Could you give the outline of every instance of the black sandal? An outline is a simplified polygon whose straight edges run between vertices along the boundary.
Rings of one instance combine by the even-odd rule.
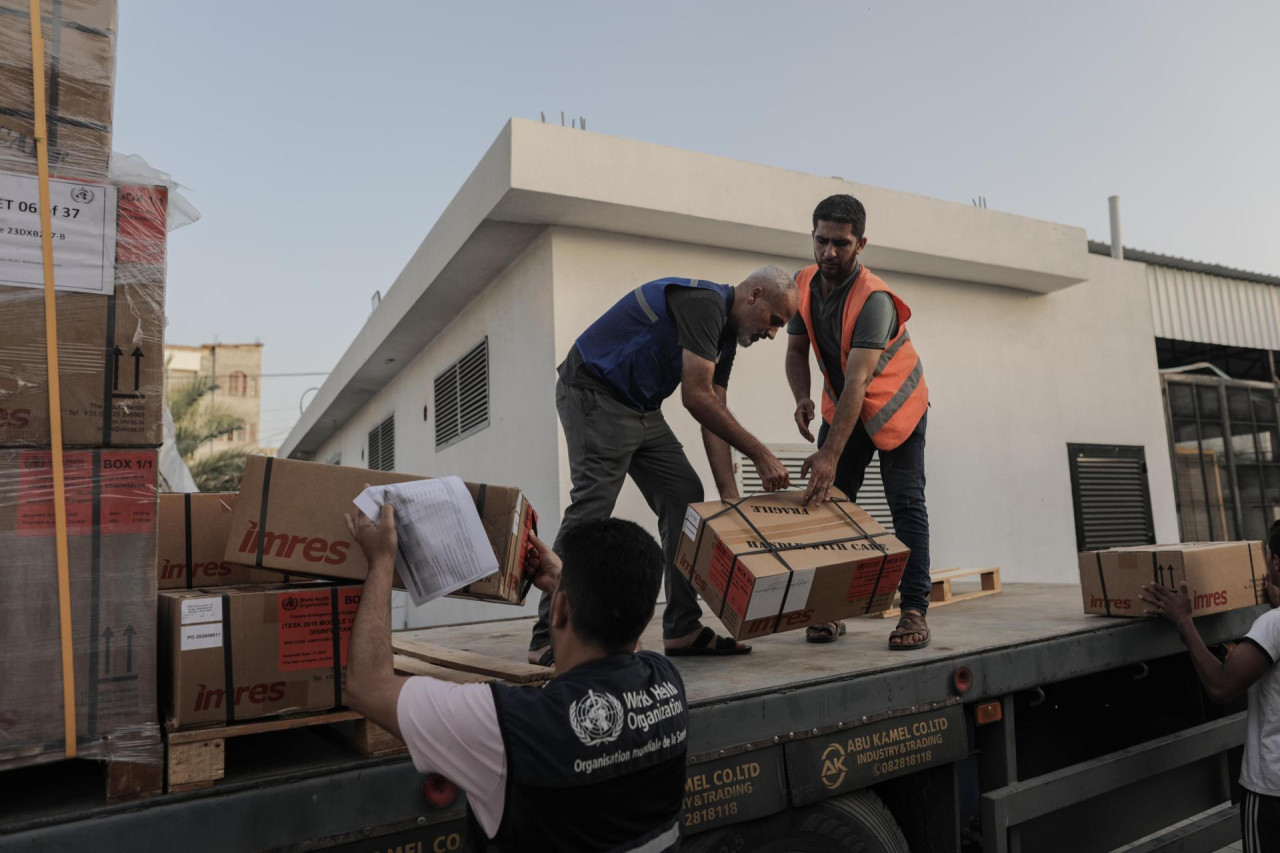
[[[712,656],[739,655],[749,653],[752,648],[748,645],[739,645],[733,638],[717,636],[711,628],[704,626],[699,634],[690,645],[676,648],[664,648],[665,654],[670,657],[677,656]]]
[[[806,641],[812,643],[832,643],[845,634],[847,630],[845,623],[841,621],[824,623],[807,627],[805,637]],[[833,632],[832,625],[837,626]]]

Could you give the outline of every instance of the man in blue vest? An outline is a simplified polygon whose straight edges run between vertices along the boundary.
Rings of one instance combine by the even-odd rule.
[[[560,529],[562,533],[585,521],[610,517],[626,476],[630,476],[658,516],[667,564],[665,580],[667,603],[663,617],[664,646],[668,655],[719,655],[748,653],[751,647],[717,635],[701,623],[701,610],[691,584],[673,565],[687,505],[703,500],[703,485],[661,412],[662,402],[680,387],[682,404],[699,423],[714,480],[722,499],[738,498],[729,446],[735,447],[753,461],[766,491],[789,487],[788,471],[774,455],[737,421],[726,406],[726,390],[737,347],[775,336],[796,312],[796,288],[790,276],[778,267],[763,267],[735,286],[693,279],[665,278],[649,282],[623,296],[579,337],[558,370],[556,404],[567,442],[572,490]],[[548,629],[549,597],[543,595],[528,654],[529,661],[551,666],[556,659]]]
[[[608,519],[578,524],[559,537],[564,563],[537,537],[527,569],[536,585],[552,600],[550,628],[558,655],[559,674],[541,689],[493,684],[455,684],[424,676],[404,677],[394,674],[390,629],[390,595],[398,543],[392,507],[386,505],[379,524],[347,517],[348,527],[369,561],[369,571],[350,637],[345,693],[349,705],[404,741],[419,772],[441,774],[465,790],[477,841],[484,850],[602,851],[664,853],[677,849],[685,773],[688,717],[683,683],[676,668],[661,655],[635,650],[640,634],[652,617],[665,559],[652,536],[630,521]]]

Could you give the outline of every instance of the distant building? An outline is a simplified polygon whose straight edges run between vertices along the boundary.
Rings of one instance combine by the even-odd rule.
[[[166,394],[200,376],[213,377],[216,388],[205,399],[225,407],[243,421],[243,426],[229,435],[208,444],[200,450],[200,454],[240,444],[257,445],[261,418],[260,387],[262,348],[260,343],[238,344],[213,343],[194,346],[167,344],[165,348],[166,378]]]

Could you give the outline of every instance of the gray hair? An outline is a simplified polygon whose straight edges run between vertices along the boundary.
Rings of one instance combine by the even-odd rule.
[[[788,297],[796,288],[795,282],[791,275],[779,267],[770,265],[759,268],[746,277],[743,283],[753,287],[758,286],[764,288],[770,302],[775,302],[779,299]]]

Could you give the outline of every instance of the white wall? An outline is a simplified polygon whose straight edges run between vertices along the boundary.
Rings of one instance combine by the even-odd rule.
[[[457,475],[469,481],[520,486],[554,532],[558,495],[557,470],[552,449],[557,439],[554,404],[554,356],[552,342],[551,240],[545,233],[467,306],[405,369],[318,450],[315,461],[328,462],[340,453],[342,465],[364,467],[368,432],[394,411],[396,420],[396,471],[434,476]],[[434,377],[488,336],[490,385],[490,424],[484,429],[436,453],[434,441]],[[531,603],[526,609],[443,598],[422,608],[407,607],[408,627],[514,617],[534,611]],[[423,419],[423,405],[430,407],[428,421]]]
[[[926,458],[934,567],[999,565],[1006,581],[1075,582],[1076,548],[1067,451],[1068,442],[1143,445],[1146,449],[1157,538],[1175,542],[1178,536],[1151,321],[1143,266],[1090,255],[1088,281],[1049,295],[878,271],[912,307],[911,337],[921,355],[932,398]],[[562,358],[578,334],[621,295],[646,280],[674,274],[733,283],[766,262],[794,271],[807,261],[557,227],[553,230],[555,290],[555,360]],[[785,342],[780,339],[739,352],[728,392],[729,405],[745,426],[767,443],[802,443],[792,419],[793,406],[784,375]],[[709,498],[716,497],[697,425],[673,397],[663,409],[703,481]],[[619,516],[635,519],[657,534],[654,517],[630,481],[616,508]],[[559,436],[560,502],[567,505],[569,484],[567,453]],[[529,404],[554,408],[551,394]]]

